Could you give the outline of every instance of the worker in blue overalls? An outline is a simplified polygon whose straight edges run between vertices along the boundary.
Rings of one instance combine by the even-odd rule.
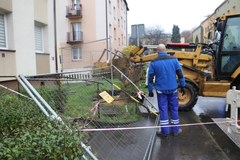
[[[179,126],[178,103],[178,90],[177,92],[178,84],[178,80],[180,85],[182,94],[183,96],[185,93],[185,80],[183,72],[180,64],[177,58],[167,54],[165,44],[159,44],[157,48],[158,53],[158,57],[151,62],[149,66],[148,75],[148,85],[149,97],[154,97],[153,88],[153,84],[155,88],[157,96],[159,110],[160,116],[160,122],[161,130],[157,131],[157,135],[160,136],[167,137],[171,133],[175,136],[182,132]],[[171,119],[172,129],[170,132],[168,113],[169,108]],[[155,83],[152,82],[155,76]],[[179,78],[177,80],[176,74]]]

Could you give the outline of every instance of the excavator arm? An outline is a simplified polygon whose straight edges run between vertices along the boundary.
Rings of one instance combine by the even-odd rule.
[[[166,45],[168,54],[174,56],[179,59],[179,60],[184,59],[192,60],[192,63],[188,65],[195,66],[204,67],[201,62],[202,60],[207,61],[211,59],[209,55],[203,54],[201,52],[205,45],[200,44],[196,45],[197,44],[179,43],[170,43]],[[147,48],[141,47],[136,47],[130,54],[129,58],[131,62],[136,63],[141,63],[148,62],[153,60],[157,57],[158,53],[154,53],[147,55],[143,55],[143,54],[146,49]],[[193,52],[185,51],[185,49],[191,49],[195,50]]]

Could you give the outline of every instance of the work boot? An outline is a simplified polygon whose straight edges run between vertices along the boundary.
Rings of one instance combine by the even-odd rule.
[[[162,131],[157,131],[156,134],[158,137],[164,138],[168,138],[168,135],[161,132]]]
[[[182,129],[179,129],[178,132],[174,133],[173,132],[173,136],[175,136],[175,137],[179,135],[181,132],[182,134]]]

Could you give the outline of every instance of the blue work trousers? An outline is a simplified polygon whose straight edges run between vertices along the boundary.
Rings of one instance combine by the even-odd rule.
[[[178,93],[176,90],[175,92],[169,93],[167,93],[157,92],[158,104],[160,116],[160,120],[161,132],[162,133],[167,135],[170,134],[170,130],[169,123],[168,111],[170,111],[170,115],[171,119],[170,120],[172,125],[177,125],[171,127],[172,131],[173,134],[178,132],[180,127],[178,126],[179,124],[178,106]]]

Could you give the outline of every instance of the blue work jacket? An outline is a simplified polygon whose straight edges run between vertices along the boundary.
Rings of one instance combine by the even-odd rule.
[[[149,66],[148,75],[148,88],[149,92],[152,92],[153,88],[153,79],[155,79],[155,88],[157,91],[166,92],[170,92],[176,90],[178,87],[178,80],[179,80],[180,85],[181,87],[185,87],[185,80],[183,72],[180,64],[177,58],[169,55],[165,52],[160,52],[159,54],[158,52],[158,57],[151,62]],[[182,74],[181,77],[179,74]],[[178,75],[178,79],[177,78],[177,74]]]

